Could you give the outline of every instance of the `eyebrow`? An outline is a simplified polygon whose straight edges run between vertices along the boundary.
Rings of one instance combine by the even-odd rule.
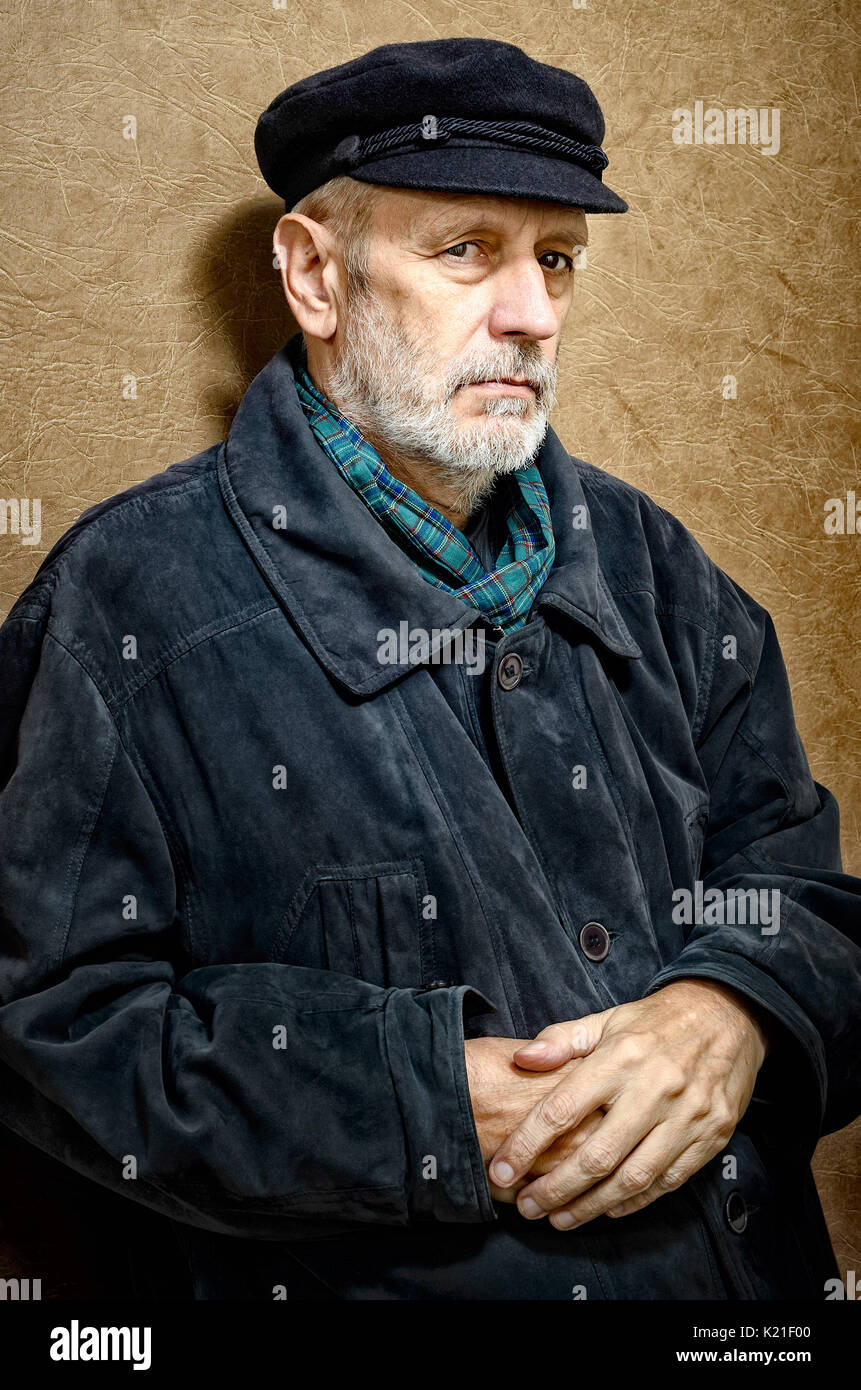
[[[588,244],[588,233],[584,222],[582,229],[579,226],[576,230],[570,225],[560,229],[560,234],[565,236],[567,240],[574,242],[575,244],[584,246]]]
[[[452,212],[445,216],[441,215],[429,222],[426,217],[416,212],[408,218],[404,228],[407,237],[425,245],[451,241],[457,236],[463,237],[484,231],[499,232],[500,226],[480,215],[471,221],[468,210],[461,213]],[[559,237],[575,245],[584,246],[588,244],[588,233],[583,225],[570,223],[553,227],[541,240]]]

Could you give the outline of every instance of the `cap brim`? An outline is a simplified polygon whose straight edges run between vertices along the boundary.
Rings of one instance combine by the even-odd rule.
[[[359,181],[428,191],[496,194],[500,196],[529,198],[579,207],[588,213],[621,213],[628,210],[628,204],[586,169],[567,161],[550,157],[543,153],[502,147],[494,148],[448,144],[438,148],[395,154],[366,163],[345,172]]]

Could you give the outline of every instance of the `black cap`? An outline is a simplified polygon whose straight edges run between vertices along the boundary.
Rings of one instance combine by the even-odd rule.
[[[626,212],[629,205],[602,182],[608,160],[601,147],[605,126],[600,107],[587,82],[565,70],[536,61],[512,44],[475,37],[381,45],[359,58],[301,79],[277,96],[258,119],[254,149],[265,181],[291,207],[304,195],[340,173],[368,183],[447,192],[483,193],[551,201],[578,207],[589,213]]]

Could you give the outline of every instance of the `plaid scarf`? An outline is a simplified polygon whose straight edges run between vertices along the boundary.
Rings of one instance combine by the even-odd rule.
[[[305,368],[296,371],[295,382],[301,405],[315,437],[342,474],[394,539],[406,544],[425,580],[479,609],[489,621],[509,632],[522,626],[552,566],[555,548],[549,504],[539,471],[535,465],[519,469],[513,476],[517,483],[507,518],[507,536],[492,571],[487,571],[466,536],[441,513],[393,475],[359,430],[317,389]]]

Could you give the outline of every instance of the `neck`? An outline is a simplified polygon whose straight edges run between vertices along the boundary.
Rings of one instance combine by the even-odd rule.
[[[394,477],[417,493],[424,501],[435,508],[456,528],[463,530],[472,516],[487,499],[494,486],[494,475],[451,470],[427,461],[407,456],[394,449],[371,431],[363,430],[365,437],[378,454]]]

